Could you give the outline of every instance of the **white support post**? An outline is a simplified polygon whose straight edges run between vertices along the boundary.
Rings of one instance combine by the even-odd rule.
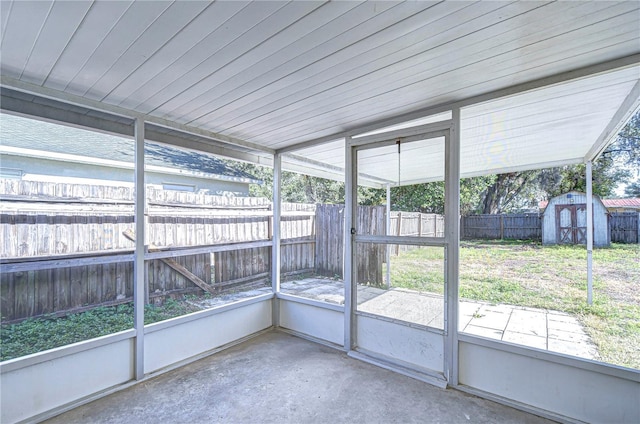
[[[390,185],[391,184],[386,184],[386,235],[391,235],[389,231],[390,230],[391,220],[390,214],[391,210]],[[390,277],[391,273],[390,266],[390,253],[391,245],[387,244],[385,248],[386,254],[386,285],[388,290],[390,287]]]
[[[586,231],[587,253],[587,301],[588,305],[591,305],[593,300],[592,262],[593,240],[593,206],[592,183],[592,162],[589,160],[586,164],[586,194],[587,198],[586,213],[587,227]]]
[[[272,268],[271,272],[272,286],[272,290],[274,294],[272,309],[272,322],[274,327],[278,327],[280,320],[280,312],[278,294],[280,290],[281,251],[280,243],[281,239],[281,234],[280,230],[281,226],[281,175],[282,171],[281,164],[281,154],[274,154],[273,179],[273,184],[272,209],[273,213],[272,238]]]
[[[354,218],[357,211],[357,181],[356,177],[357,167],[350,143],[351,139],[348,136],[345,140],[345,199],[344,220],[343,259],[344,257],[343,269],[345,297],[344,310],[344,347],[346,351],[350,351],[356,346],[355,335],[355,307],[356,303],[355,268],[353,264],[355,257],[353,245],[353,236],[351,231],[355,226]]]
[[[135,175],[134,179],[135,195],[135,204],[134,208],[135,224],[135,232],[136,236],[135,243],[134,268],[134,327],[136,332],[135,343],[135,352],[134,365],[135,379],[140,381],[144,376],[144,325],[145,279],[145,205],[146,198],[145,187],[145,173],[144,166],[145,162],[144,153],[144,120],[138,116],[135,121]]]
[[[445,366],[448,383],[453,386],[458,385],[458,316],[459,254],[460,230],[460,140],[460,109],[456,108],[452,110],[452,127],[445,148],[445,238],[447,243],[446,252],[446,305],[445,313],[446,323]]]

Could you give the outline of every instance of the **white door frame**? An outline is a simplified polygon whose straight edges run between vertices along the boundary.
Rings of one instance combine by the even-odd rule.
[[[458,108],[452,113],[453,119],[407,129],[361,137],[355,139],[348,137],[345,144],[346,153],[345,174],[345,262],[344,266],[345,288],[345,332],[344,347],[349,353],[357,348],[356,292],[355,273],[356,254],[355,243],[362,242],[395,243],[428,246],[440,246],[445,248],[445,306],[444,347],[444,377],[449,385],[457,385],[458,323],[459,209],[460,142],[458,127],[460,115]],[[355,234],[355,218],[357,214],[357,151],[393,144],[400,138],[404,143],[434,137],[445,137],[445,237],[428,237],[374,236]],[[405,368],[407,363],[397,364]]]

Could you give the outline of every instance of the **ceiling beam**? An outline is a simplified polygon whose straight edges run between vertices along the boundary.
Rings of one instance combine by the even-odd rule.
[[[286,169],[290,171],[313,176],[339,181],[344,181],[344,168],[339,166],[324,164],[323,162],[317,161],[301,156],[291,154],[287,154],[282,156],[283,168],[286,163]],[[384,179],[366,174],[359,174],[359,184],[367,187],[380,188],[391,182]]]
[[[87,115],[86,110],[78,107],[66,105],[57,101],[36,97],[5,87],[0,87],[0,108],[3,112],[26,117],[34,117],[51,123],[61,123],[80,128],[90,128],[100,132],[121,136],[133,137],[134,128],[133,126],[134,120],[128,117],[117,116],[101,112],[95,112]]]
[[[66,104],[56,100],[46,99],[7,88],[3,86],[0,90],[0,108],[3,112],[28,117],[36,117],[42,120],[59,124],[61,123],[84,129],[89,128],[112,135],[128,137],[133,137],[134,132],[132,119],[102,112],[91,111],[90,115],[85,108]],[[146,123],[145,138],[150,141],[155,141],[183,148],[210,153],[220,157],[267,166],[273,166],[273,155],[244,149],[204,137],[174,130],[163,131],[164,127]]]
[[[255,151],[267,153],[272,155],[275,154],[275,150],[236,138],[223,135],[199,128],[181,124],[161,118],[141,113],[128,109],[89,99],[83,97],[36,85],[5,76],[0,76],[0,86],[9,88],[18,91],[49,99],[55,100],[65,103],[132,119],[140,117],[147,123],[148,123],[207,138],[220,142],[232,145],[245,147]]]
[[[461,178],[468,178],[488,175],[509,173],[550,168],[579,164],[583,163],[583,158],[579,157],[570,159],[554,161],[541,162],[525,165],[527,166],[513,166],[509,167],[493,168],[485,170],[467,172],[461,173]]]
[[[224,144],[208,142],[208,140],[198,136],[190,137],[186,134],[179,132],[171,132],[167,133],[158,131],[158,127],[152,124],[145,124],[145,138],[151,141],[155,141],[166,144],[191,150],[210,153],[218,157],[222,157],[263,166],[273,167],[273,156],[251,152],[240,151],[226,146]]]
[[[619,132],[626,124],[640,106],[640,79],[639,79],[614,115],[609,123],[584,157],[584,162],[593,161],[597,159],[613,140]]]

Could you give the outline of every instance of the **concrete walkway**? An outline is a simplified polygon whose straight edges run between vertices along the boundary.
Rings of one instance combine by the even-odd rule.
[[[270,332],[231,348],[161,375],[72,410],[46,422],[51,424],[98,423],[120,424],[143,423],[233,423],[241,424],[284,423],[288,424],[423,423],[545,424],[551,421],[454,390],[442,390],[428,384],[352,358],[337,350],[282,333]]]
[[[484,302],[460,300],[459,330],[465,333],[589,359],[599,359],[596,347],[582,325],[575,317],[562,312],[500,304],[495,305]],[[444,325],[444,303],[441,295],[394,288],[387,290],[359,285],[357,298],[359,311],[383,316],[403,321],[442,329]],[[336,304],[344,304],[343,281],[320,278],[308,278],[281,283],[281,292]]]

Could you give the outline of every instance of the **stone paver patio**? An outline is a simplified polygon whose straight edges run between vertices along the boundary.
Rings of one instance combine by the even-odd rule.
[[[460,307],[459,328],[462,332],[503,341],[589,359],[599,359],[596,346],[586,332],[582,324],[574,317],[563,312],[500,304],[494,305],[485,303],[466,301],[460,301]]]
[[[465,333],[526,346],[589,359],[600,359],[596,347],[580,322],[574,317],[563,312],[500,304],[492,304],[478,301],[460,300],[459,330]],[[358,311],[384,316],[390,318],[440,329],[444,329],[444,303],[441,295],[394,288],[388,290],[366,286],[358,286]],[[281,283],[281,292],[306,298],[342,305],[344,301],[343,281],[326,278],[306,278]],[[258,289],[225,295],[192,303],[200,307],[208,308],[271,292],[270,286]]]
[[[582,325],[575,317],[562,312],[500,304],[496,305],[478,301],[460,300],[459,330],[465,333],[589,359],[599,359],[596,347]],[[444,325],[444,308],[442,296],[396,288],[388,290],[365,286],[358,286],[358,311],[386,316],[395,319],[442,329]],[[320,278],[308,278],[282,283],[280,288],[283,293],[339,304],[344,304],[343,281]]]

